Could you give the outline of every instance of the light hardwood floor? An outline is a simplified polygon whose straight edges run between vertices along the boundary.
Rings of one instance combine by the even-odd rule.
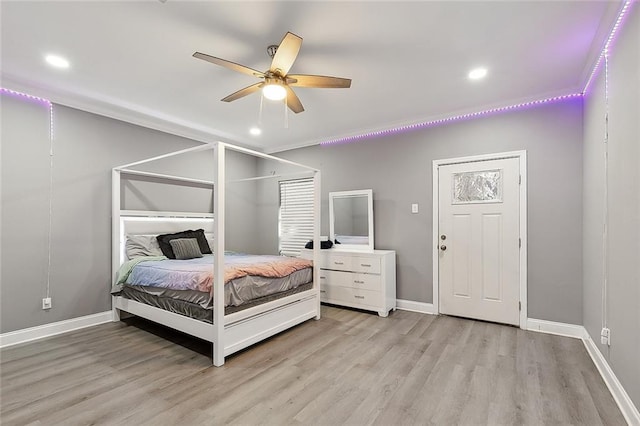
[[[270,424],[279,425],[308,424],[365,424],[510,425],[531,424],[622,425],[626,423],[580,340],[524,331],[512,327],[450,317],[395,311],[386,319],[367,313],[324,306],[321,321],[312,320],[232,356],[221,369],[211,366],[209,344],[139,319],[101,325],[1,351],[0,377],[1,393],[0,422],[4,425],[175,424]]]

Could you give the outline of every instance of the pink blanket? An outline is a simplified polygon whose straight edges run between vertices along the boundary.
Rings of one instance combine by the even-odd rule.
[[[186,260],[167,259],[142,262],[134,266],[126,282],[133,285],[161,287],[179,290],[196,290],[210,293],[213,280],[213,258],[210,254],[201,258]],[[272,278],[281,278],[303,269],[312,267],[312,262],[304,259],[281,256],[271,256],[236,254],[225,255],[225,283],[248,275]]]

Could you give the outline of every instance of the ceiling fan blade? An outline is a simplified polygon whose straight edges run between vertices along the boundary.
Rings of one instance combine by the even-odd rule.
[[[285,88],[287,92],[286,102],[288,107],[296,114],[304,111],[304,108],[300,100],[292,89],[285,84]]]
[[[351,79],[327,76],[309,75],[287,75],[287,81],[290,86],[320,88],[349,88],[351,85]],[[295,79],[295,82],[289,82],[290,79]]]
[[[284,77],[288,72],[296,59],[302,43],[302,38],[290,32],[287,32],[278,47],[271,64],[270,71]]]
[[[193,53],[193,57],[204,60],[211,63],[231,69],[231,70],[254,76],[259,77],[264,77],[264,73],[260,71],[229,61],[198,52]]]
[[[231,102],[260,90],[264,86],[264,82],[260,82],[244,88],[220,100],[226,102]]]

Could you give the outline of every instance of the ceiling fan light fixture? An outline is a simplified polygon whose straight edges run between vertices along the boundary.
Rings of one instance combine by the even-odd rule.
[[[283,100],[286,96],[286,90],[282,84],[276,83],[269,83],[264,86],[262,90],[264,97],[270,100],[278,101]]]

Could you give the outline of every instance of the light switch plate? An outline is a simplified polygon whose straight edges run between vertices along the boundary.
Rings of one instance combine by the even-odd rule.
[[[418,213],[419,211],[419,207],[417,203],[413,203],[411,206],[411,213],[414,214]]]

